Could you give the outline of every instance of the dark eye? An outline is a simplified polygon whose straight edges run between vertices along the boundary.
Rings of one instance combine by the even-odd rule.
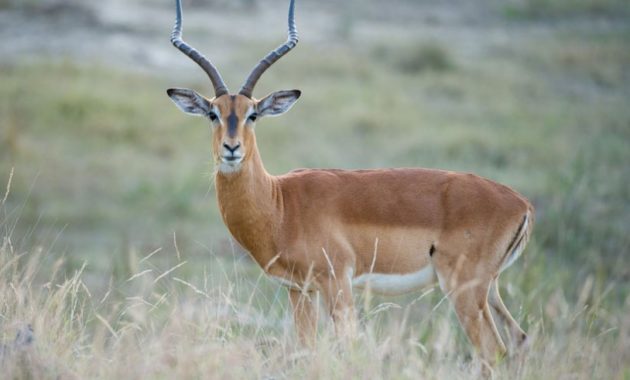
[[[252,113],[248,118],[249,121],[254,122],[256,121],[258,115],[256,114],[258,113]]]
[[[208,117],[209,117],[211,121],[215,122],[218,118],[217,114],[211,111],[210,111],[208,115]]]

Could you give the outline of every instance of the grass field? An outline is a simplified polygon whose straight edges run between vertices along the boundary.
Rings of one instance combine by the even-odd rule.
[[[11,184],[0,195],[0,343],[10,345],[17,331],[32,323],[36,339],[31,348],[0,360],[6,378],[388,378],[467,379],[478,370],[467,341],[439,288],[394,299],[358,295],[363,334],[355,346],[341,350],[325,328],[316,350],[307,353],[294,345],[285,291],[273,285],[230,239],[217,211],[210,158],[210,129],[204,121],[182,115],[164,94],[168,86],[194,87],[207,94],[209,86],[171,70],[161,73],[129,71],[106,63],[54,58],[0,63],[0,184]],[[582,25],[581,17],[611,9],[626,17],[624,2],[582,1],[577,12],[565,12],[566,2],[527,1],[509,9],[498,7],[495,14],[512,43],[481,44],[472,53],[450,39],[401,36],[393,43],[386,39],[360,40],[361,18],[351,28],[334,31],[346,39],[326,47],[308,41],[266,74],[255,94],[260,97],[273,89],[300,88],[305,94],[285,117],[260,121],[257,127],[258,144],[268,171],[276,175],[298,167],[358,168],[420,166],[474,172],[511,186],[532,200],[538,211],[534,236],[522,258],[501,277],[507,305],[532,338],[526,358],[509,358],[496,369],[499,379],[630,379],[630,164],[630,23],[601,28]],[[233,53],[239,61],[254,63],[266,47],[244,48]],[[245,76],[241,63],[221,69],[231,83]],[[552,29],[536,14],[546,4],[552,8],[548,18],[565,23]]]

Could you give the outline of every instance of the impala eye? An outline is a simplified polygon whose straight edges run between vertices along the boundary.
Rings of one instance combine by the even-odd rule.
[[[215,122],[218,118],[217,114],[211,111],[210,111],[208,115],[208,117],[209,117],[211,121]]]
[[[256,121],[258,114],[256,113],[252,113],[248,118],[249,121],[254,122]]]

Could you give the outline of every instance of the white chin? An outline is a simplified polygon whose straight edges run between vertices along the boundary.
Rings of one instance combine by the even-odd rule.
[[[241,162],[221,162],[219,165],[219,171],[224,174],[228,174],[237,172],[240,170],[241,166]]]

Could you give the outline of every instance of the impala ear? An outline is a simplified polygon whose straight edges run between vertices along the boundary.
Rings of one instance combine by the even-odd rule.
[[[278,116],[288,111],[301,95],[301,90],[283,90],[272,93],[258,102],[257,107],[259,116]]]
[[[188,89],[171,88],[167,90],[167,94],[178,107],[181,110],[186,113],[195,115],[206,116],[209,114],[211,107],[209,101],[195,91]]]

